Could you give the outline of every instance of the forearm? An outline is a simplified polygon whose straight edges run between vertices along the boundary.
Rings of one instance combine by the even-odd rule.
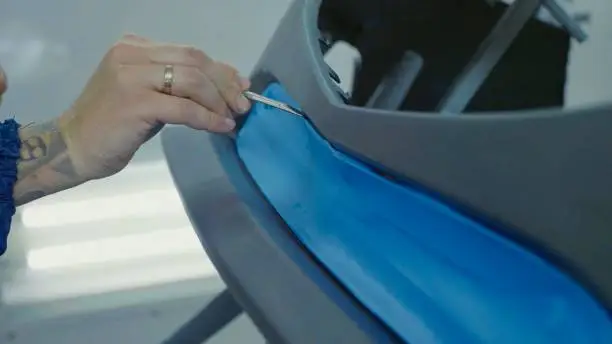
[[[83,182],[76,172],[68,152],[66,143],[57,125],[57,119],[44,123],[31,125],[21,129],[19,134],[21,142],[20,158],[18,162],[18,178],[13,193],[15,205],[19,206],[43,197],[78,185]]]

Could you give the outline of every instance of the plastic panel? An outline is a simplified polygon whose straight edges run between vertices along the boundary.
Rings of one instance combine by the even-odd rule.
[[[398,185],[374,173],[365,165],[334,149],[303,119],[257,104],[238,135],[238,152],[248,170],[267,198],[300,239],[331,272],[360,300],[409,343],[571,343],[608,344],[612,342],[612,324],[606,311],[572,280],[536,256],[496,234],[488,228],[424,194],[404,185]],[[277,83],[264,92],[267,96],[298,106]]]
[[[528,111],[517,113],[482,113],[477,115],[443,116],[437,114],[393,111],[347,106],[338,98],[319,49],[319,33],[316,26],[319,0],[296,0],[288,10],[255,69],[256,73],[267,73],[280,82],[308,115],[319,132],[337,148],[350,153],[394,176],[424,187],[483,220],[504,225],[494,227],[499,233],[528,247],[577,279],[612,311],[612,276],[609,263],[612,259],[612,204],[609,200],[612,193],[612,156],[608,153],[612,145],[612,105],[569,111],[554,109]]]

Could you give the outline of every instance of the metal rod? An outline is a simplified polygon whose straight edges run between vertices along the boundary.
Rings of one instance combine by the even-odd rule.
[[[366,105],[366,107],[371,108],[393,110],[399,110],[405,98],[418,76],[424,63],[423,58],[413,51],[407,51],[398,63],[384,78],[378,86]]]
[[[287,104],[258,94],[250,91],[246,91],[242,93],[246,98],[252,101],[257,102],[274,107],[283,111],[293,114],[297,116],[304,117],[303,112]]]
[[[544,7],[548,9],[548,10],[555,20],[567,30],[577,41],[581,43],[585,41],[589,37],[586,33],[576,21],[558,4],[556,0],[542,0]]]
[[[457,114],[463,112],[469,103],[486,79],[496,64],[497,64],[524,26],[540,7],[541,0],[516,0],[510,6],[503,15],[491,32],[482,43],[466,67],[456,80],[445,97],[438,106],[438,111],[445,113],[450,113]]]

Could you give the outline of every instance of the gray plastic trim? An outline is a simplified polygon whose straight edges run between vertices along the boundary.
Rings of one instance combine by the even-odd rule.
[[[477,115],[443,116],[436,114],[361,108],[343,104],[336,96],[318,45],[317,15],[320,1],[298,0],[293,3],[278,27],[256,68],[273,75],[299,103],[322,134],[336,146],[401,178],[415,182],[449,200],[461,208],[495,224],[498,231],[529,246],[570,273],[602,300],[612,310],[612,275],[609,264],[612,260],[612,175],[612,105],[570,110],[553,109],[512,113],[482,113]]]

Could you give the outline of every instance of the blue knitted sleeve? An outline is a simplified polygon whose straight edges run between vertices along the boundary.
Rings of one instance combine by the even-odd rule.
[[[20,154],[19,124],[12,118],[0,123],[0,256],[6,251],[7,245],[7,238],[10,230],[12,218],[15,212],[15,206],[13,198],[13,189],[17,179],[17,165]]]

